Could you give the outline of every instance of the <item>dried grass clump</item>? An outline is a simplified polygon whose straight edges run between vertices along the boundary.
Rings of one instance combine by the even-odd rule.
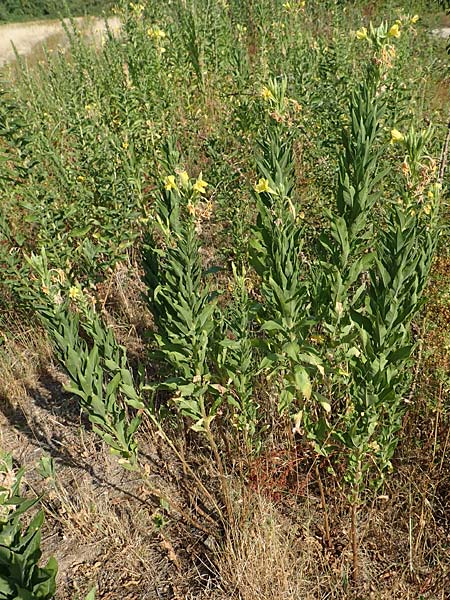
[[[43,369],[51,362],[52,350],[46,332],[34,323],[24,323],[17,318],[9,321],[4,324],[5,329],[1,332],[3,339],[3,344],[0,349],[0,397],[13,407],[26,397],[26,390],[36,386]]]
[[[249,600],[277,600],[299,598],[306,598],[305,593],[312,583],[311,576],[314,571],[310,567],[321,555],[320,542],[311,536],[307,538],[297,525],[287,520],[270,501],[259,495],[244,497],[241,511],[229,532],[218,565],[224,595],[230,599]]]

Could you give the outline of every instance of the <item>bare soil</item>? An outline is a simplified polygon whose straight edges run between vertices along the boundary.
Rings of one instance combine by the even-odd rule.
[[[433,34],[446,39],[450,37],[450,27],[441,27],[441,28],[433,30]]]

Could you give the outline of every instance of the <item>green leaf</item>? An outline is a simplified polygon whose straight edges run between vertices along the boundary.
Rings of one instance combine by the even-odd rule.
[[[80,227],[72,229],[69,235],[74,238],[81,237],[85,236],[92,229],[92,225],[90,224],[83,227]]]
[[[191,426],[190,428],[194,431],[198,433],[199,432],[204,432],[206,431],[203,418],[201,418],[192,425]]]
[[[108,398],[117,391],[118,388],[121,380],[121,374],[119,373],[118,372],[108,384],[106,388],[105,394],[106,398]]]
[[[388,360],[393,363],[400,361],[404,361],[409,358],[410,358],[413,345],[407,345],[395,351],[390,353],[388,357]]]
[[[308,374],[306,370],[301,366],[297,365],[294,370],[294,376],[296,389],[300,391],[306,400],[310,399],[312,391],[312,387],[310,379]]]
[[[284,331],[284,330],[283,326],[279,323],[275,321],[271,320],[264,322],[261,328],[264,331],[270,332],[275,331]]]
[[[96,587],[95,587],[91,589],[91,590],[86,597],[85,600],[95,600],[96,592]]]
[[[297,362],[299,357],[300,349],[299,345],[295,342],[289,342],[283,346],[282,351],[286,353],[287,355],[292,361]]]

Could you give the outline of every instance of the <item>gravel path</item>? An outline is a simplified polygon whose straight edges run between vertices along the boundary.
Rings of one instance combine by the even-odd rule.
[[[12,44],[13,43],[17,51],[21,55],[29,55],[35,49],[43,44],[51,38],[55,37],[58,45],[64,45],[66,38],[63,27],[60,21],[35,21],[24,23],[6,24],[0,26],[0,67],[14,60],[15,56]],[[78,18],[74,20],[81,29],[95,38],[99,38],[105,30],[105,23],[103,19],[97,18]],[[118,30],[120,26],[120,21],[116,16],[108,19],[109,26],[112,31]]]

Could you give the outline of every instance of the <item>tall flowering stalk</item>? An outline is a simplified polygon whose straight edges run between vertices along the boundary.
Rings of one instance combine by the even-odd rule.
[[[78,286],[69,287],[62,272],[55,272],[49,269],[46,255],[43,250],[40,255],[33,255],[27,259],[40,287],[33,291],[35,310],[48,333],[58,359],[70,378],[70,383],[65,389],[78,397],[82,408],[86,412],[95,432],[104,440],[113,453],[121,457],[121,463],[126,467],[134,469],[137,465],[137,445],[135,434],[141,422],[140,412],[146,409],[128,363],[126,349],[118,344],[111,329],[105,327],[95,310]],[[134,416],[128,415],[129,411],[134,411]],[[90,343],[85,342],[87,337]]]
[[[260,157],[257,164],[260,177],[254,188],[258,212],[251,249],[252,265],[261,279],[261,291],[264,299],[259,314],[263,336],[257,342],[264,354],[261,369],[274,381],[278,396],[278,409],[281,414],[286,413],[298,420],[313,396],[311,378],[321,367],[319,357],[307,340],[311,324],[306,265],[302,258],[303,226],[301,215],[294,198],[295,168],[292,136],[283,125],[283,115],[287,108],[286,79],[271,81],[269,89],[278,118],[272,119],[265,134],[260,141]]]
[[[330,232],[320,240],[328,258],[320,262],[315,271],[312,302],[321,316],[320,327],[329,337],[326,351],[328,372],[332,374],[326,387],[335,414],[339,415],[325,428],[318,428],[319,449],[325,449],[331,439],[347,462],[345,478],[349,486],[354,578],[358,577],[357,509],[368,483],[375,488],[380,487],[385,472],[391,468],[391,459],[398,441],[397,434],[406,408],[405,395],[409,385],[408,364],[414,345],[411,340],[411,322],[422,305],[422,295],[427,279],[437,239],[436,220],[438,201],[433,200],[433,209],[424,209],[420,215],[412,205],[413,199],[421,195],[424,182],[418,180],[417,173],[425,173],[423,165],[426,136],[412,131],[404,135],[393,128],[390,140],[406,149],[405,163],[408,182],[402,198],[397,204],[380,195],[380,184],[385,174],[380,168],[381,156],[387,150],[381,139],[381,121],[383,110],[380,88],[395,53],[390,43],[398,30],[384,24],[376,29],[371,26],[367,38],[374,45],[375,53],[364,83],[353,93],[350,104],[350,126],[344,131],[335,209],[330,215]],[[376,218],[381,226],[375,228]]]

